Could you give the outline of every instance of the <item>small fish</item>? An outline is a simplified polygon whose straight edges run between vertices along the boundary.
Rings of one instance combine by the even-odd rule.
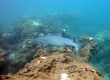
[[[79,50],[85,45],[92,39],[91,37],[87,40],[77,43],[73,42],[74,41],[68,38],[65,38],[64,36],[65,28],[60,35],[56,36],[46,36],[35,38],[35,40],[42,43],[43,45],[43,47],[45,47],[49,45],[56,46],[60,46],[64,47],[71,46],[76,48],[76,53],[79,57],[80,53]]]

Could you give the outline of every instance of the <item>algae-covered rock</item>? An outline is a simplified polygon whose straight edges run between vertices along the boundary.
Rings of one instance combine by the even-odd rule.
[[[56,54],[48,56],[47,55],[43,57],[46,57],[44,58],[40,57],[42,56],[37,57],[29,63],[27,63],[23,69],[22,69],[17,73],[13,75],[12,74],[4,75],[1,76],[1,80],[20,80],[18,79],[22,80],[26,79],[31,80],[53,80],[51,79],[56,80],[63,80],[61,79],[68,80],[104,80],[101,76],[100,72],[97,71],[92,67],[86,63],[79,60],[77,60],[73,58],[72,58],[70,54],[65,54],[65,53],[63,54]],[[44,51],[41,51],[40,52],[43,54],[43,52]],[[38,54],[39,52],[38,50]],[[45,52],[44,54],[45,55]]]
[[[90,60],[91,56],[98,53],[99,49],[99,48],[95,40],[93,39],[89,41],[85,46],[81,48],[80,52],[80,56],[87,62]],[[89,39],[91,37],[85,36],[83,36],[79,38],[79,42],[81,42]]]

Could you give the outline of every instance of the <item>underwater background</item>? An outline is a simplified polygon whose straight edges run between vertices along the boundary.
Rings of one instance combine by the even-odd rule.
[[[81,36],[88,36],[92,37],[96,40],[98,47],[99,45],[99,50],[98,54],[92,56],[92,57],[89,63],[93,66],[98,70],[101,71],[105,79],[105,80],[109,80],[110,78],[110,59],[109,61],[110,55],[110,1],[108,0],[10,0],[12,1],[6,0],[0,0],[0,33],[4,34],[3,35],[3,36],[8,36],[8,37],[6,37],[6,41],[7,41],[7,39],[9,44],[4,47],[4,44],[3,47],[5,50],[9,50],[9,47],[18,43],[20,44],[20,42],[24,39],[32,39],[40,35],[40,36],[44,35],[59,34],[62,29],[66,29],[66,31],[71,38],[75,37],[76,39],[80,37]],[[32,32],[28,32],[28,30],[36,31],[35,28],[31,29],[32,25],[35,26],[40,25],[42,24],[48,26],[46,27],[47,28],[41,27],[45,29],[48,28],[53,31],[46,30],[51,33],[49,34],[44,30],[41,29],[38,31],[42,32],[38,34],[34,33],[31,35]],[[14,51],[10,51],[10,54],[12,54],[10,58],[12,58],[9,60],[13,60],[17,49],[11,48],[15,50]],[[28,25],[28,29],[27,28],[20,28],[21,24]],[[9,38],[9,35],[13,35],[15,37],[10,39]],[[25,52],[24,48],[20,53]],[[14,39],[16,42],[11,41]],[[3,43],[1,43],[0,47],[1,47]],[[20,45],[27,43],[25,42]],[[31,22],[33,24],[30,26]],[[25,31],[21,31],[23,30],[27,30]],[[14,35],[15,34],[17,34],[17,36]],[[26,46],[22,46],[23,48]]]

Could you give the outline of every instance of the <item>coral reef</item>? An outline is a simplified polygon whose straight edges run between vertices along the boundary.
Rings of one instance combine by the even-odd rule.
[[[31,61],[34,57],[33,57],[38,49],[42,47],[35,41],[34,42],[34,38],[38,37],[39,36],[49,35],[54,34],[58,34],[56,33],[60,31],[60,29],[54,30],[56,28],[52,27],[49,26],[45,25],[44,25],[37,20],[32,18],[32,19],[30,18],[28,19],[22,19],[19,21],[13,24],[15,25],[13,25],[14,33],[12,34],[5,33],[2,35],[0,35],[0,47],[6,50],[8,54],[8,56],[6,58],[6,62],[7,64],[5,68],[4,73],[6,74],[10,72],[11,73],[16,73],[19,69],[23,68],[26,63]],[[14,68],[14,65],[18,65],[17,69],[15,66]]]
[[[96,40],[93,40],[91,41],[82,48],[81,47],[80,54],[81,52],[80,57],[75,54],[75,48],[73,49],[72,47],[68,47],[64,49],[63,47],[55,47],[50,46],[42,49],[42,45],[33,39],[40,36],[53,35],[57,35],[63,30],[61,29],[65,27],[64,26],[67,28],[73,24],[74,18],[72,14],[55,14],[53,15],[48,15],[41,17],[29,17],[29,16],[22,19],[18,21],[13,24],[13,28],[14,32],[10,34],[9,33],[5,33],[2,35],[0,35],[0,48],[6,50],[8,56],[7,56],[5,61],[6,63],[2,74],[6,74],[10,73],[9,75],[5,75],[1,76],[1,79],[4,80],[14,80],[18,78],[18,80],[23,78],[23,80],[25,76],[26,79],[29,78],[29,80],[38,79],[45,80],[45,79],[49,80],[50,79],[55,78],[55,80],[61,79],[62,80],[64,75],[70,79],[72,78],[75,79],[89,79],[90,76],[92,78],[89,80],[99,80],[99,79],[103,80],[100,76],[101,74],[97,71],[88,65],[87,63],[92,55],[97,53],[98,51],[98,47],[95,41]],[[70,38],[72,39],[74,35],[73,35],[67,31],[65,35],[65,36]],[[90,37],[84,36],[80,38],[78,42],[88,39]],[[104,60],[103,63],[104,64],[105,64]],[[86,75],[89,74],[91,75]],[[69,24],[68,22],[69,20]],[[37,51],[37,55],[36,53]]]
[[[15,56],[19,56],[14,58],[16,59],[13,61],[12,60],[10,65],[11,65],[10,70],[8,70],[9,72],[14,73],[18,71],[19,69],[23,68],[26,63],[32,61],[30,60],[34,58],[33,57],[36,51],[41,48],[40,44],[31,40],[27,39],[28,40],[24,40],[24,42],[23,42],[19,45],[20,49],[19,47],[19,52],[15,54],[17,55]],[[80,55],[81,58],[80,59],[85,62],[88,62],[90,57],[91,57],[91,53],[92,47],[95,43],[96,42],[92,41],[86,45],[84,49],[83,47],[81,50],[81,57]],[[75,54],[75,48],[72,52],[72,49],[70,48],[65,49],[67,50],[63,49],[63,47],[57,48],[59,47],[54,48],[56,47],[51,48],[53,47],[48,47],[44,49],[51,54],[55,54],[60,52],[61,53],[70,53],[71,55]],[[36,57],[38,56],[39,58],[39,53],[41,56],[40,50]],[[16,67],[13,65],[18,65],[18,68],[14,68]],[[95,49],[98,47],[96,46],[93,48]],[[90,46],[89,48],[87,47]],[[76,58],[77,60],[77,57]]]
[[[56,80],[104,80],[101,76],[100,72],[97,71],[92,67],[86,63],[83,62],[79,60],[75,60],[75,59],[71,57],[71,55],[66,53],[60,54],[60,53],[52,55],[48,56],[50,55],[47,56],[48,53],[45,52],[47,51],[41,50],[37,52],[40,53],[42,53],[40,57],[40,55],[39,53],[39,56],[35,57],[35,59],[31,61],[32,62],[26,64],[24,68],[22,69],[17,73],[13,75],[11,74],[5,75],[1,75],[1,80],[25,80],[23,79],[30,80],[53,80],[51,79]],[[43,58],[42,56],[43,54]]]

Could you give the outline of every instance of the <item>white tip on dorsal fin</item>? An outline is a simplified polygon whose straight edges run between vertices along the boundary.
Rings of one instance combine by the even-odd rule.
[[[65,30],[64,28],[61,34],[59,34],[59,36],[64,37],[64,34]]]
[[[91,37],[88,39],[93,40],[93,38]]]
[[[65,32],[65,29],[63,29],[63,32]]]

